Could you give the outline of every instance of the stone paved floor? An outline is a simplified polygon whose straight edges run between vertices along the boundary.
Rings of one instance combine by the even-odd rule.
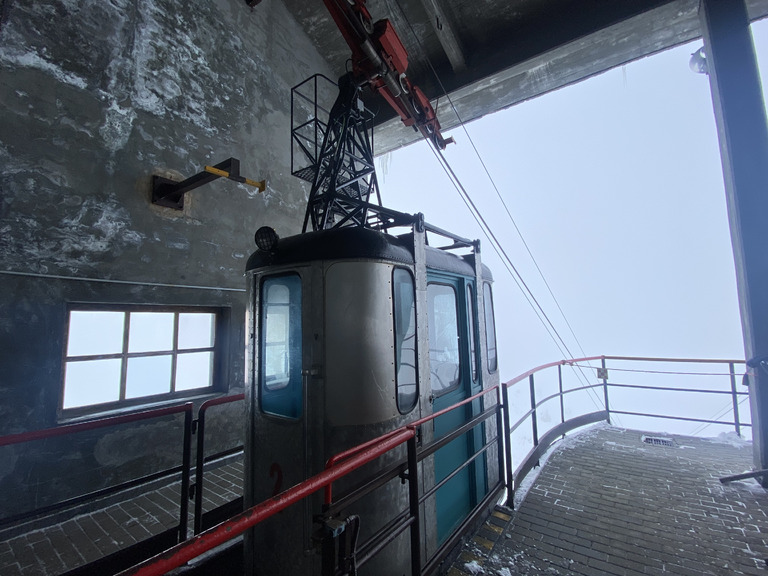
[[[93,561],[179,525],[179,481],[122,501],[117,501],[111,496],[110,504],[101,509],[62,520],[58,517],[55,524],[5,538],[0,532],[0,576],[56,576]],[[241,496],[243,487],[243,463],[241,457],[224,465],[206,470],[204,482],[203,510],[207,512]],[[190,502],[189,527],[193,526],[193,502]]]
[[[486,524],[466,543],[460,555],[447,572],[448,576],[475,574],[506,576],[529,574],[638,576],[643,575],[768,575],[768,494],[753,479],[722,485],[718,478],[752,469],[752,446],[735,438],[705,439],[674,436],[674,447],[647,445],[641,441],[642,432],[599,426],[562,441],[554,449],[521,503],[517,503],[515,511],[499,507]]]

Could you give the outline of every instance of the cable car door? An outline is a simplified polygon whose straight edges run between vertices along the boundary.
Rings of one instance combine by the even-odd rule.
[[[471,341],[469,337],[464,279],[430,273],[427,288],[427,302],[429,334],[430,384],[434,413],[470,397],[472,388],[473,371],[469,366]],[[436,492],[437,532],[439,543],[445,541],[471,510],[476,501],[475,467],[474,463],[462,469]],[[471,430],[439,450],[435,455],[435,482],[440,482],[464,464],[473,452],[473,434]],[[471,418],[472,406],[469,404],[434,419],[434,438],[439,439],[461,426]]]

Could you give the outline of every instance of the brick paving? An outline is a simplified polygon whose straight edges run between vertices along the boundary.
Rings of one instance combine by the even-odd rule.
[[[753,479],[722,485],[718,478],[752,469],[752,445],[735,438],[708,439],[663,435],[675,439],[672,447],[645,444],[641,440],[642,432],[599,426],[563,440],[554,449],[521,503],[516,501],[516,511],[499,506],[486,523],[465,544],[457,559],[445,574],[451,576],[477,575],[508,576],[527,574],[637,576],[644,575],[768,575],[768,494]]]
[[[98,510],[79,514],[62,520],[59,514],[50,526],[38,527],[22,534],[9,530],[0,533],[0,576],[56,576],[97,560],[179,525],[180,482],[177,481],[137,495],[132,493],[130,498],[122,501],[110,496],[110,504]],[[223,465],[206,469],[204,481],[203,510],[207,512],[238,498],[243,492],[243,461],[241,456]],[[189,527],[193,526],[193,502],[190,501]]]

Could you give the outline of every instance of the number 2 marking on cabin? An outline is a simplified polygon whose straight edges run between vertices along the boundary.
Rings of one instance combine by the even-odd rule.
[[[276,475],[272,496],[277,495],[281,491],[283,479],[283,474],[282,470],[280,466],[276,461],[271,465],[269,474],[270,478],[275,477]]]

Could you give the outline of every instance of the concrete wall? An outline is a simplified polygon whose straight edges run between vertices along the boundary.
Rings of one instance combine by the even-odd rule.
[[[300,231],[308,188],[289,174],[290,88],[312,74],[331,72],[280,1],[266,0],[251,11],[241,0],[43,0],[2,0],[4,17],[0,30],[0,386],[0,436],[59,425],[67,302],[177,304],[225,307],[231,316],[221,393],[241,393],[244,380],[244,264],[253,247],[253,231],[268,223],[282,236]],[[0,449],[0,518],[180,462],[178,419],[138,426],[141,451],[130,447],[125,430],[80,434],[76,440],[48,441]],[[266,193],[228,180],[218,180],[187,195],[183,213],[150,204],[151,173],[186,177],[230,157],[240,158],[242,175],[267,182]],[[240,425],[227,427],[227,437],[238,437]]]

